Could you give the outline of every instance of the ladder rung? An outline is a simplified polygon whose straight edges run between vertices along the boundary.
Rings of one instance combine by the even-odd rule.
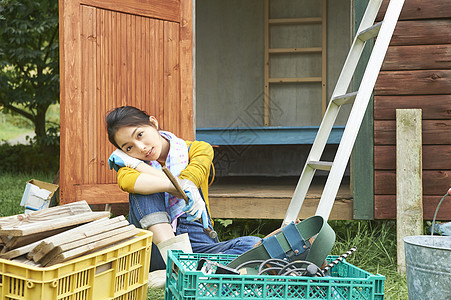
[[[310,18],[287,18],[269,19],[268,21],[270,25],[283,25],[302,24],[321,24],[322,22],[322,18],[320,17],[312,17]]]
[[[332,162],[318,161],[308,161],[307,165],[308,164],[311,167],[318,170],[323,170],[328,171],[330,170],[332,166]]]
[[[269,51],[267,52],[276,54],[283,53],[321,53],[322,51],[322,47],[313,47],[309,48],[273,48],[267,50]]]
[[[360,39],[362,41],[366,41],[378,35],[380,29],[382,24],[382,22],[380,22],[362,31],[358,34],[358,39]]]
[[[318,82],[322,82],[322,81],[321,77],[301,77],[299,78],[271,78],[267,81],[270,83],[301,83]]]
[[[352,92],[347,94],[334,97],[333,99],[332,97],[332,102],[339,106],[347,104],[352,104],[356,98],[357,92]]]

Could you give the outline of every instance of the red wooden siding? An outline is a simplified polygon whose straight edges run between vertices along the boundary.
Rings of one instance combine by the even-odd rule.
[[[400,20],[404,20],[415,19],[413,20],[436,18],[449,18],[451,9],[451,2],[446,0],[444,1],[436,1],[414,0],[406,0],[400,16]],[[382,4],[378,15],[376,20],[382,20],[384,14],[387,8],[389,1],[384,0]]]
[[[61,157],[60,172],[61,200],[65,203],[83,199],[91,203],[107,203],[128,202],[127,194],[120,191],[116,183],[116,172],[109,170],[107,160],[109,155],[114,149],[108,141],[105,125],[105,115],[113,108],[124,105],[132,105],[140,108],[157,117],[161,128],[169,130],[186,139],[193,139],[192,64],[192,32],[191,1],[156,1],[152,0],[123,2],[111,1],[81,0],[81,4],[77,1],[60,1],[61,61]],[[181,52],[181,44],[184,48],[183,56]],[[181,32],[185,33],[182,41]]]
[[[439,200],[451,185],[451,32],[451,1],[442,1],[406,0],[397,26],[374,91],[374,162],[375,218],[379,219],[396,218],[396,127],[395,110],[405,108],[421,108],[423,117],[422,123],[423,157],[423,189],[424,219],[431,219]],[[450,219],[451,205],[447,204],[440,207],[439,218]],[[386,9],[387,1],[383,1],[382,10]]]
[[[163,1],[159,0],[129,0],[125,1],[109,0],[80,0],[80,3],[88,6],[101,8],[112,11],[115,11],[157,19],[168,20],[176,22],[180,21],[180,0],[167,0]]]

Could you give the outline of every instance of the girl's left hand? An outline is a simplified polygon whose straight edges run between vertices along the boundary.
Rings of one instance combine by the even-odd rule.
[[[180,182],[182,188],[185,192],[189,200],[188,204],[182,209],[191,216],[186,217],[188,221],[195,221],[202,218],[203,227],[208,229],[208,222],[206,210],[206,206],[205,202],[200,194],[198,189],[194,183],[187,179],[181,179]]]

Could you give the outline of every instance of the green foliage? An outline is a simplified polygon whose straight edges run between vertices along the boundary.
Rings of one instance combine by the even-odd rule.
[[[147,292],[147,296],[146,299],[149,300],[163,300],[164,298],[164,289],[151,289],[149,288]]]
[[[51,172],[56,174],[59,168],[59,145],[50,144],[46,147],[46,151],[42,151],[36,144],[22,145],[21,144],[12,146],[6,143],[1,145],[0,146],[0,157],[2,157],[0,165],[0,173],[7,172],[16,172],[20,173],[25,172],[33,173],[38,172]]]
[[[281,226],[281,220],[267,220],[257,219],[253,220],[241,219],[214,219],[214,227],[218,234],[219,241],[223,241],[230,240],[237,237],[250,235],[253,236],[263,237],[267,235]]]
[[[329,221],[337,236],[336,242],[332,250],[332,254],[339,255],[347,251],[354,246],[357,247],[357,251],[346,260],[350,263],[374,274],[380,274],[386,276],[385,285],[385,293],[386,299],[407,299],[407,285],[406,276],[398,273],[397,268],[396,222],[384,220],[374,221],[361,221],[353,220],[349,221]]]
[[[59,102],[59,78],[58,13],[58,0],[42,0],[38,1],[30,0],[0,0],[0,110],[9,113],[18,114],[30,120],[33,124],[38,144],[42,141],[44,145],[56,144],[56,141],[48,141],[57,138],[55,132],[59,130],[59,124],[46,124],[45,115],[50,105]]]

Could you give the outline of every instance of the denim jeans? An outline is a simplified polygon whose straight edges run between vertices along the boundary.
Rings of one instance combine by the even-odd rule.
[[[251,236],[240,237],[227,241],[219,242],[217,238],[213,239],[203,232],[203,227],[201,223],[196,221],[192,222],[186,220],[187,214],[182,214],[177,221],[176,235],[188,233],[192,249],[194,253],[231,254],[239,255],[253,248],[254,245],[262,239]],[[169,215],[165,209],[164,193],[158,193],[149,195],[129,194],[129,222],[139,228],[145,228],[158,223],[170,223]],[[153,244],[151,259],[151,271],[166,268],[157,247]],[[209,217],[209,227],[212,228],[211,221]]]

